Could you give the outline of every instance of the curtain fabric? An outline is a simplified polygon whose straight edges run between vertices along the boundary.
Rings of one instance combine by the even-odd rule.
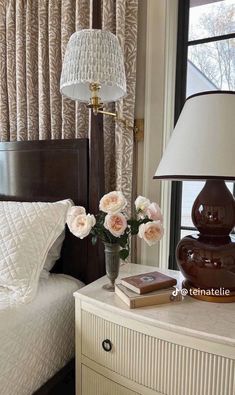
[[[126,127],[122,122],[115,122],[110,118],[104,116],[104,126],[105,148],[108,153],[105,158],[105,173],[106,189],[109,190],[113,189],[122,190],[128,201],[127,211],[130,215],[131,209],[132,185],[134,135],[133,131],[134,125],[135,92],[136,82],[136,66],[137,44],[137,29],[138,7],[138,0],[103,0],[102,9],[103,9],[102,24],[102,28],[111,31],[116,35],[123,50],[127,82],[127,96],[116,104],[116,111],[126,120],[131,127]],[[114,105],[109,105],[107,110],[111,111],[115,110]]]
[[[74,31],[89,27],[90,7],[90,0],[0,0],[0,141],[55,139],[60,139],[86,137],[88,133],[88,112],[85,105],[72,101],[61,96],[59,89],[60,76],[64,52],[69,38]],[[114,122],[112,117],[104,116],[105,172],[105,178],[106,192],[115,189],[123,191],[129,203],[128,209],[130,213],[130,207],[132,187],[134,107],[135,101],[136,67],[137,37],[137,18],[138,0],[104,0],[100,3],[102,7],[102,28],[113,32],[118,38],[124,53],[127,82],[127,95],[125,99],[116,104],[116,110],[126,119],[132,127],[127,128],[121,123]],[[111,104],[107,110],[115,111],[115,106]]]
[[[81,137],[86,137],[88,130],[88,113],[85,109],[85,105],[76,103],[61,96],[59,86],[62,61],[68,39],[75,30],[89,28],[90,0],[0,0],[0,141],[51,139],[61,139]]]

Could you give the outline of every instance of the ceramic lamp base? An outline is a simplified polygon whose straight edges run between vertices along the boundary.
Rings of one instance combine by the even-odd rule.
[[[230,303],[235,302],[235,291],[230,291],[228,294],[224,288],[216,289],[209,289],[197,288],[192,285],[191,285],[189,281],[185,280],[182,284],[182,289],[186,289],[188,292],[187,294],[192,297],[199,300],[208,302],[221,303]]]
[[[235,226],[235,201],[233,196],[223,180],[208,180],[196,199],[192,209],[192,220],[199,233],[187,236],[179,241],[176,251],[177,263],[185,278],[187,280],[185,284],[191,292],[193,297],[202,300],[214,302],[230,302],[234,301],[235,287],[235,238],[229,234]]]

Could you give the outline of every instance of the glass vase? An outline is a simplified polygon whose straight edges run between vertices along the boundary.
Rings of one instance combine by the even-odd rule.
[[[108,278],[110,281],[110,283],[104,285],[103,288],[111,292],[114,292],[115,288],[115,281],[118,276],[119,272],[120,263],[119,252],[120,248],[119,244],[104,243],[105,250],[105,260],[106,274]]]

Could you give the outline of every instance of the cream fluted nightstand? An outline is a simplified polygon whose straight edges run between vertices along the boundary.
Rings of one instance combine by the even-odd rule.
[[[235,304],[218,304],[199,301],[187,296],[183,302],[141,308],[130,310],[114,293],[110,293],[102,289],[102,285],[107,282],[107,278],[103,277],[75,293],[76,309],[76,395],[83,395],[163,395],[235,395]],[[121,266],[120,277],[156,270],[154,267],[131,264]],[[181,284],[182,278],[180,272],[167,270],[163,272],[176,277]]]

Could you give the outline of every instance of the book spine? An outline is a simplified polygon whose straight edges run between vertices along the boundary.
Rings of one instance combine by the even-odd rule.
[[[151,298],[144,300],[146,299],[138,299],[131,301],[130,309],[131,308],[135,308],[149,306],[163,304],[181,301],[182,300],[182,296],[181,295],[177,295],[175,298],[172,294],[167,293],[165,294],[159,295],[158,297],[154,297],[150,299]]]
[[[157,284],[150,284],[145,286],[141,288],[140,289],[140,294],[143,294],[160,289],[169,288],[176,284],[175,282],[173,285],[171,280],[167,282],[168,281],[166,281],[163,286],[163,284],[162,284],[158,286],[155,285]]]

